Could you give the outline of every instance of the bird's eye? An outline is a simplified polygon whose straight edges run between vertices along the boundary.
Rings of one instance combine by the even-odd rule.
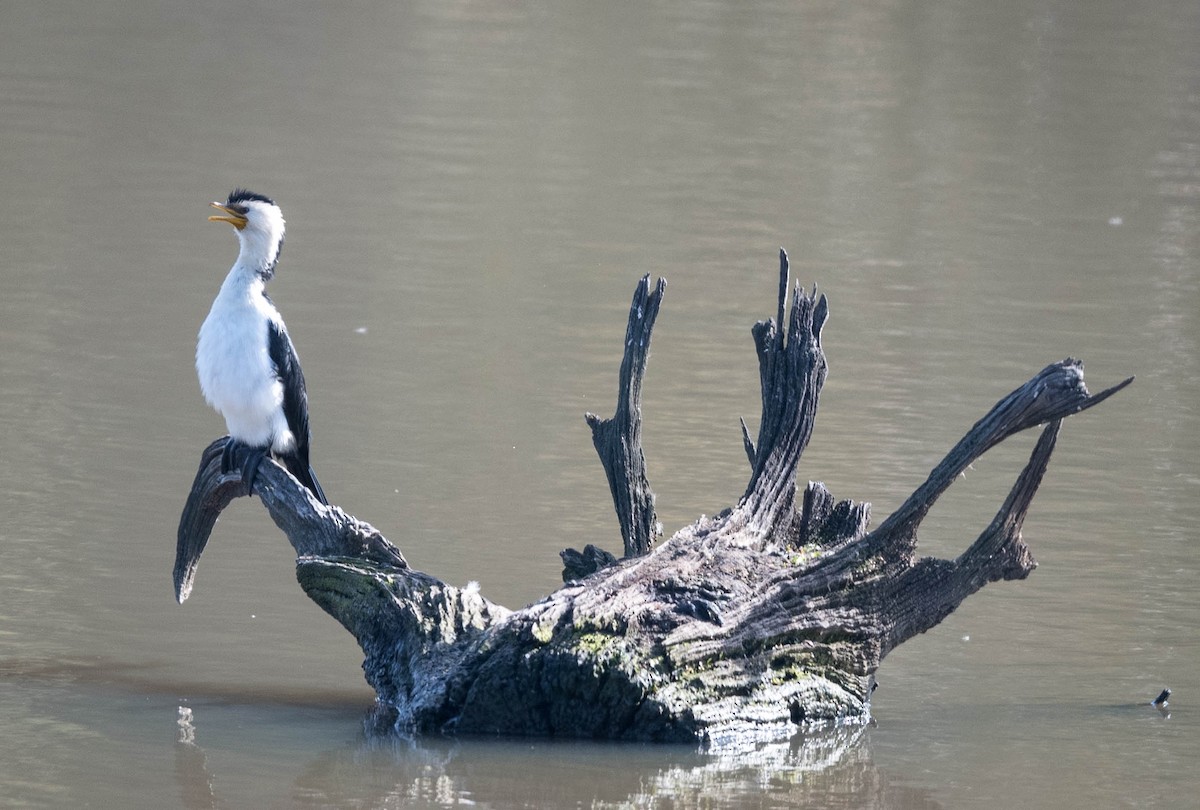
[[[244,204],[236,203],[229,206],[228,207],[240,215],[245,216],[249,213],[249,206]]]

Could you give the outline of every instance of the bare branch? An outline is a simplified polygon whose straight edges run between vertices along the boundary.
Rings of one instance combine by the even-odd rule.
[[[639,282],[631,305],[619,378],[619,391],[615,415],[609,419],[601,419],[591,412],[584,415],[592,431],[594,444],[607,476],[624,543],[624,557],[647,555],[661,531],[654,508],[655,497],[646,478],[644,454],[641,443],[641,412],[642,384],[649,354],[651,335],[666,286],[665,279],[660,278],[652,291],[648,274]]]

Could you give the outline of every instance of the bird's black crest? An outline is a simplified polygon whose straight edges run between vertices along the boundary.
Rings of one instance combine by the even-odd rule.
[[[236,188],[230,194],[226,204],[231,206],[237,203],[243,203],[251,200],[263,202],[272,205],[276,205],[275,201],[265,196],[243,188]]]

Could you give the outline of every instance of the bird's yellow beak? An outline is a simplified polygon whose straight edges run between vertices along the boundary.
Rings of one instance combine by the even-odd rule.
[[[246,217],[235,210],[222,203],[216,202],[211,202],[210,206],[223,212],[225,215],[213,215],[208,217],[208,221],[221,222],[227,222],[240,231],[245,228],[248,221]]]

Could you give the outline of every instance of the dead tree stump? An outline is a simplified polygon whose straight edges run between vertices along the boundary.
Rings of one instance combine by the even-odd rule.
[[[642,278],[631,305],[616,413],[610,420],[587,415],[614,501],[625,549],[622,559],[593,546],[563,552],[565,586],[515,613],[490,602],[474,587],[458,588],[408,567],[403,555],[371,526],[315,500],[282,466],[262,463],[255,491],[297,552],[297,578],[308,595],[356,636],[365,655],[363,669],[388,725],[407,732],[448,731],[693,742],[787,736],[796,726],[866,718],[874,673],[887,653],[905,640],[934,626],[988,581],[1024,578],[1037,566],[1019,531],[1054,447],[1062,419],[1096,405],[1131,382],[1131,378],[1093,397],[1084,386],[1082,364],[1072,358],[1050,365],[996,404],[966,435],[897,511],[869,532],[869,504],[836,499],[818,482],[797,490],[795,470],[812,432],[827,367],[820,337],[829,311],[825,297],[796,288],[789,306],[788,257],[781,251],[777,318],[758,322],[752,330],[759,363],[763,408],[756,442],[743,422],[743,441],[753,470],[746,491],[732,509],[685,527],[654,549],[659,533],[641,445],[641,385],[665,282]],[[917,529],[932,505],[975,458],[1017,431],[1044,426],[1030,458],[989,527],[955,560],[916,557]],[[235,497],[248,493],[238,471],[222,474],[219,461],[227,436],[206,448],[179,527],[175,573],[176,598],[186,600],[216,516]]]

